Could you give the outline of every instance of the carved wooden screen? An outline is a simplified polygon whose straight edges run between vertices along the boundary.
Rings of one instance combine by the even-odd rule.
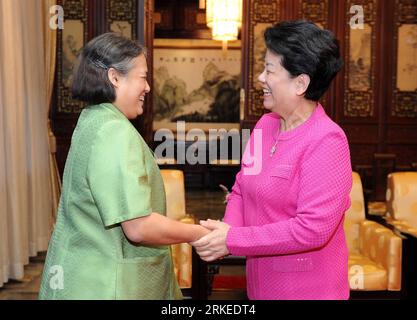
[[[393,64],[397,68],[393,75],[393,96],[391,112],[391,117],[407,118],[412,119],[417,117],[417,26],[417,1],[397,0],[394,9],[394,29]]]
[[[377,45],[378,23],[379,23],[377,15],[378,4],[376,0],[366,0],[364,1],[348,0],[345,6],[345,44],[344,56],[345,62],[344,89],[344,99],[343,118],[353,118],[358,117],[362,118],[375,119],[377,113],[375,109],[376,77],[376,55],[378,50]],[[364,11],[364,21],[363,25],[356,28],[350,26],[352,15],[349,9],[354,5],[359,5],[363,7]]]
[[[322,28],[332,30],[334,33],[337,26],[328,19],[335,13],[331,12],[330,13],[331,7],[328,0],[298,0],[298,3],[295,4],[298,5],[297,17],[301,19],[305,19],[313,22]],[[325,109],[327,114],[332,117],[334,116],[334,108],[333,102],[331,99],[331,94],[332,88],[329,89],[323,96],[320,100],[320,104],[321,103]]]
[[[133,0],[107,0],[106,5],[107,30],[119,33],[126,37],[133,39],[137,39],[137,2]]]
[[[389,62],[386,64],[390,67],[387,71],[388,88],[386,97],[387,111],[386,147],[388,151],[396,154],[398,163],[409,164],[412,162],[417,162],[417,51],[417,0],[394,0],[385,4],[390,15],[387,21],[387,32],[393,33],[389,36],[390,41],[387,45]]]
[[[247,127],[251,128],[258,118],[263,114],[264,110],[262,104],[261,93],[257,78],[263,70],[263,61],[266,50],[263,34],[265,29],[280,20],[280,0],[254,0],[252,1],[244,1],[244,31],[243,36],[244,50],[243,55],[242,64],[245,98],[244,119],[242,122],[243,129]]]
[[[371,164],[374,154],[380,147],[380,125],[379,120],[382,115],[381,110],[380,97],[381,91],[379,78],[383,58],[381,54],[381,40],[383,36],[381,27],[383,18],[380,14],[380,1],[374,0],[346,0],[343,5],[338,8],[339,14],[343,22],[339,29],[338,37],[343,40],[341,44],[345,64],[338,82],[335,95],[336,99],[335,103],[337,107],[336,120],[344,129],[349,139],[353,169],[357,164]],[[356,10],[351,11],[352,6],[359,6],[363,11],[364,21],[355,20]]]
[[[58,88],[57,103],[57,113],[66,114],[77,114],[84,106],[84,104],[71,98],[70,87],[72,68],[76,60],[77,54],[87,41],[88,35],[88,26],[87,24],[89,16],[88,5],[88,0],[63,0],[62,4],[64,9],[65,19],[64,30],[58,29],[57,54],[57,84]]]

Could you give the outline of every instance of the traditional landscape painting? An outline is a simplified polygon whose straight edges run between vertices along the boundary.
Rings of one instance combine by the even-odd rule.
[[[371,50],[371,44],[372,30],[369,25],[365,24],[363,29],[354,29],[350,30],[350,43],[349,66],[349,89],[356,91],[367,91],[371,89]]]
[[[202,129],[205,125],[214,128],[220,126],[227,127],[239,125],[240,78],[241,60],[240,43],[229,46],[227,51],[222,50],[221,43],[207,40],[170,40],[156,39],[154,45],[154,77],[153,90],[154,112],[154,129],[165,128],[174,129],[176,121],[184,121]]]

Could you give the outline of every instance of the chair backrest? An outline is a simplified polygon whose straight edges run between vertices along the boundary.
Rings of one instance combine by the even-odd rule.
[[[417,228],[417,172],[396,172],[388,175],[386,198],[387,208],[387,213],[396,220],[401,220],[406,222],[414,228]]]
[[[365,207],[363,191],[360,175],[356,172],[352,172],[353,182],[352,189],[350,193],[351,203],[350,207],[345,214],[344,227],[347,244],[350,252],[359,253],[359,231],[360,223],[365,220]]]
[[[177,220],[183,218],[186,213],[185,202],[185,195],[184,176],[183,171],[179,170],[169,169],[160,170],[164,183],[165,190],[166,194],[167,217]]]
[[[396,154],[386,153],[375,153],[373,161],[373,193],[372,197],[374,201],[384,201],[387,181],[387,175],[395,171],[396,165]]]

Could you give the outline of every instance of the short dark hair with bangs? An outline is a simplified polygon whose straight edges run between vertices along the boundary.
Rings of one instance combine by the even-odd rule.
[[[281,64],[294,78],[301,74],[307,74],[310,78],[310,83],[305,95],[306,100],[318,101],[326,91],[330,85],[333,79],[343,66],[343,60],[340,56],[340,50],[338,41],[331,31],[322,29],[311,22],[303,20],[287,21],[279,23],[271,27],[267,28],[264,35],[265,39],[266,47],[274,53],[282,57]]]
[[[104,103],[113,103],[116,99],[116,95],[115,90],[108,77],[108,69],[113,68],[120,74],[125,76],[133,67],[132,60],[142,54],[146,54],[146,48],[137,42],[124,37],[116,33],[105,33],[89,41],[80,52],[74,68],[72,83],[72,98],[86,102],[90,105]]]

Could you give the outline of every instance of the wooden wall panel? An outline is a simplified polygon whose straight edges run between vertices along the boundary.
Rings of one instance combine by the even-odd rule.
[[[177,0],[163,1],[155,1],[155,38],[171,38],[194,39],[211,39],[211,30],[206,26],[205,9],[199,9],[199,1],[193,0]]]
[[[344,23],[338,27],[338,38],[342,39],[341,46],[344,57],[345,64],[340,77],[336,80],[335,95],[336,115],[335,120],[345,131],[349,140],[353,170],[360,171],[360,167],[368,167],[372,169],[369,175],[362,175],[364,185],[372,187],[375,180],[372,176],[374,161],[374,154],[383,152],[381,145],[383,138],[384,123],[382,119],[383,113],[380,112],[381,101],[380,76],[384,58],[381,54],[383,17],[381,13],[381,2],[377,0],[362,0],[358,1],[347,0],[338,2],[339,15]],[[350,24],[354,14],[350,10],[353,5],[358,5],[363,8],[364,18],[362,27],[354,28]],[[374,201],[376,194],[372,194]]]
[[[387,140],[389,144],[416,144],[417,140],[417,126],[411,126],[400,124],[390,124],[388,128],[387,129],[386,134]]]
[[[57,36],[57,47],[56,72],[52,105],[50,117],[51,117],[51,127],[56,137],[57,149],[57,162],[61,175],[62,175],[66,159],[70,146],[71,138],[80,110],[84,107],[84,103],[72,99],[70,92],[70,83],[72,67],[78,52],[88,40],[89,32],[93,31],[88,23],[91,12],[88,0],[62,0],[57,3],[63,6],[64,10],[64,30],[58,29]]]
[[[400,123],[416,125],[417,111],[417,16],[417,0],[396,0],[392,11],[394,16],[392,20],[393,40],[392,47],[392,65],[394,68],[392,76],[391,106],[389,116],[389,122],[392,123],[396,122]]]
[[[153,50],[154,28],[154,0],[138,0],[137,39],[147,47],[148,51],[147,55],[148,75],[148,82],[151,88],[153,88]],[[153,139],[153,133],[152,129],[153,119],[153,98],[152,94],[148,94],[145,99],[145,105],[144,112],[136,121],[136,127],[139,131],[147,143],[152,147]]]
[[[84,106],[84,104],[71,98],[70,89],[71,72],[72,66],[76,59],[76,55],[88,40],[88,23],[89,13],[87,0],[63,0],[62,4],[64,9],[65,18],[64,30],[58,29],[57,54],[57,84],[59,93],[57,96],[57,112],[63,114],[68,114],[79,113]]]
[[[417,161],[417,59],[417,0],[392,0],[385,3],[386,10],[389,14],[386,20],[387,28],[387,48],[391,48],[388,52],[387,75],[387,87],[385,100],[386,120],[386,138],[384,142],[384,146],[388,151],[396,154],[398,163],[406,167],[411,165]]]
[[[388,153],[392,153],[396,155],[397,161],[397,165],[401,166],[403,169],[407,168],[407,170],[412,170],[411,164],[417,162],[416,156],[417,152],[417,148],[416,144],[398,143],[394,144],[388,145],[387,150]]]
[[[105,17],[106,25],[106,31],[110,31],[122,34],[122,35],[131,39],[137,39],[137,7],[138,3],[134,0],[108,0],[105,5],[106,11]]]
[[[375,144],[369,144],[366,148],[366,144],[350,144],[351,159],[352,163],[355,163],[355,170],[357,170],[356,167],[367,166],[371,167],[372,166],[372,162],[371,162],[364,164],[362,162],[364,158],[372,159],[375,152],[376,153],[377,152],[377,148]]]
[[[332,9],[331,2],[335,1],[323,0],[296,0],[297,14],[297,18],[311,21],[323,28],[328,29],[335,33],[336,31],[336,24],[334,24],[334,20],[330,19],[335,13]],[[335,109],[334,102],[332,99],[332,86],[323,96],[320,100],[320,102],[326,111],[329,116],[334,117]],[[331,85],[334,86],[334,83]]]
[[[343,109],[339,110],[338,115],[338,120],[342,121],[354,118],[357,120],[364,120],[363,122],[378,122],[378,111],[376,107],[378,100],[377,80],[377,63],[378,41],[377,36],[380,32],[381,17],[377,15],[378,9],[378,0],[350,0],[345,2],[345,14],[344,47],[344,58],[345,62],[344,71],[344,84],[343,88],[344,94]],[[350,8],[354,5],[361,5],[364,9],[364,27],[356,29],[350,27],[349,23],[353,15],[350,12]]]
[[[266,50],[263,34],[264,30],[268,27],[279,21],[281,17],[281,9],[279,0],[256,0],[252,1],[245,1],[244,6],[244,16],[243,18],[244,24],[242,29],[244,33],[242,40],[244,49],[243,52],[243,85],[245,97],[245,102],[244,119],[241,124],[242,128],[252,128],[255,123],[264,112],[261,96],[261,92],[257,79],[259,75],[263,70],[263,61]]]
[[[345,123],[343,126],[349,141],[350,145],[365,145],[374,144],[376,149],[378,144],[379,138],[379,128],[377,124],[363,124],[359,125],[354,123]]]

